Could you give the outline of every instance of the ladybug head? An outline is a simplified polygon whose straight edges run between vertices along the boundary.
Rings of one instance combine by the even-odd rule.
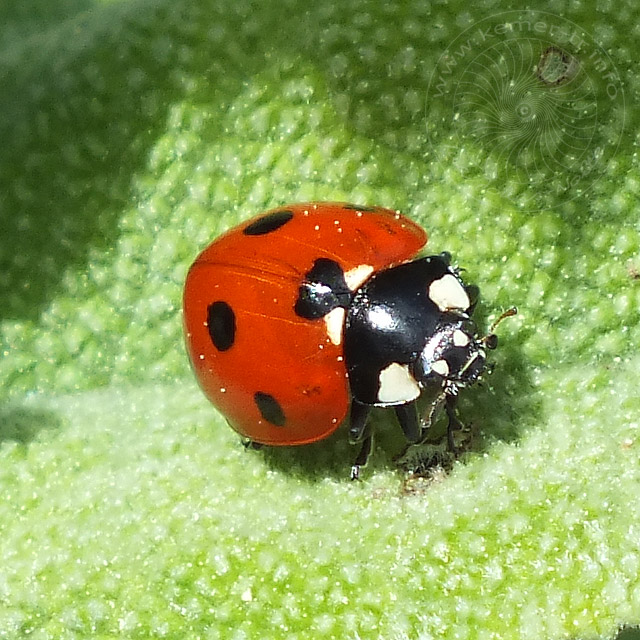
[[[504,318],[515,315],[517,309],[511,308],[502,314],[493,324],[488,334],[479,338],[474,323],[467,319],[452,319],[442,323],[441,327],[426,344],[416,364],[415,377],[427,386],[437,385],[450,395],[456,395],[459,389],[475,382],[486,369],[486,349],[496,349],[498,342],[497,336],[493,333],[496,327]]]

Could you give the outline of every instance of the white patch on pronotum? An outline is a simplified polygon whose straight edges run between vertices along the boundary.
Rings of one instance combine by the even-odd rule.
[[[453,342],[454,346],[459,347],[464,347],[468,345],[470,341],[469,335],[460,329],[456,329],[453,333]]]
[[[374,271],[374,266],[363,264],[349,270],[344,273],[344,278],[349,290],[354,291],[360,287]]]
[[[471,304],[466,291],[458,279],[452,273],[448,273],[440,278],[432,282],[428,290],[429,297],[438,307],[443,312],[455,310],[467,310]]]
[[[379,382],[378,401],[381,403],[400,403],[409,402],[416,399],[420,394],[420,389],[418,384],[409,371],[408,366],[397,363],[392,363],[380,372],[379,377]]]
[[[324,316],[324,319],[329,339],[334,345],[339,345],[342,341],[344,322],[346,312],[344,308],[340,307],[337,307]]]
[[[449,373],[449,368],[448,364],[444,359],[440,359],[432,364],[431,370],[445,378]]]

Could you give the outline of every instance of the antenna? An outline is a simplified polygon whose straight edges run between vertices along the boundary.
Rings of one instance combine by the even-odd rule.
[[[482,338],[481,340],[485,345],[488,349],[495,349],[497,346],[497,337],[494,333],[494,331],[499,324],[507,317],[511,317],[517,314],[517,308],[513,306],[503,312],[492,324],[487,335]]]

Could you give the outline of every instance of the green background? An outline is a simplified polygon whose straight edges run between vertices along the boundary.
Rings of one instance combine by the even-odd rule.
[[[512,13],[513,5],[498,1],[347,2],[168,0],[90,1],[6,0],[0,9],[0,381],[0,638],[73,638],[575,638],[612,637],[620,625],[640,623],[640,471],[638,456],[640,270],[637,46],[640,22],[634,2],[551,1],[537,14]],[[428,228],[430,251],[449,250],[483,292],[478,316],[483,325],[513,304],[520,314],[500,325],[494,372],[461,399],[461,416],[477,433],[469,451],[446,478],[410,493],[393,459],[403,444],[393,419],[377,413],[378,446],[360,484],[347,481],[353,454],[341,429],[325,442],[294,449],[246,451],[199,391],[187,364],[181,333],[181,286],[190,261],[220,231],[267,208],[305,200],[342,200],[398,208]],[[542,80],[545,49],[558,45],[577,64],[553,85]]]

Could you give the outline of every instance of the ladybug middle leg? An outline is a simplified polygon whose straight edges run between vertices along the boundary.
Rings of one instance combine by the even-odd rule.
[[[409,444],[415,444],[419,442],[423,439],[423,430],[420,424],[415,400],[404,404],[398,405],[394,407],[397,418],[405,437]]]
[[[351,406],[349,438],[350,444],[362,443],[360,451],[351,469],[351,480],[359,479],[360,468],[365,466],[372,449],[372,443],[373,437],[372,430],[368,422],[371,406],[360,402],[354,399]],[[421,441],[424,436],[418,415],[416,403],[414,401],[394,407],[398,421],[409,444],[415,444]]]
[[[360,451],[351,469],[350,480],[358,480],[360,476],[360,471],[361,467],[365,466],[373,447],[373,434],[371,428],[367,425],[364,435]]]
[[[349,441],[351,444],[362,443],[360,451],[351,469],[351,480],[359,480],[360,468],[366,465],[367,461],[372,449],[372,431],[368,419],[371,410],[371,406],[353,399],[351,405],[350,418]]]

